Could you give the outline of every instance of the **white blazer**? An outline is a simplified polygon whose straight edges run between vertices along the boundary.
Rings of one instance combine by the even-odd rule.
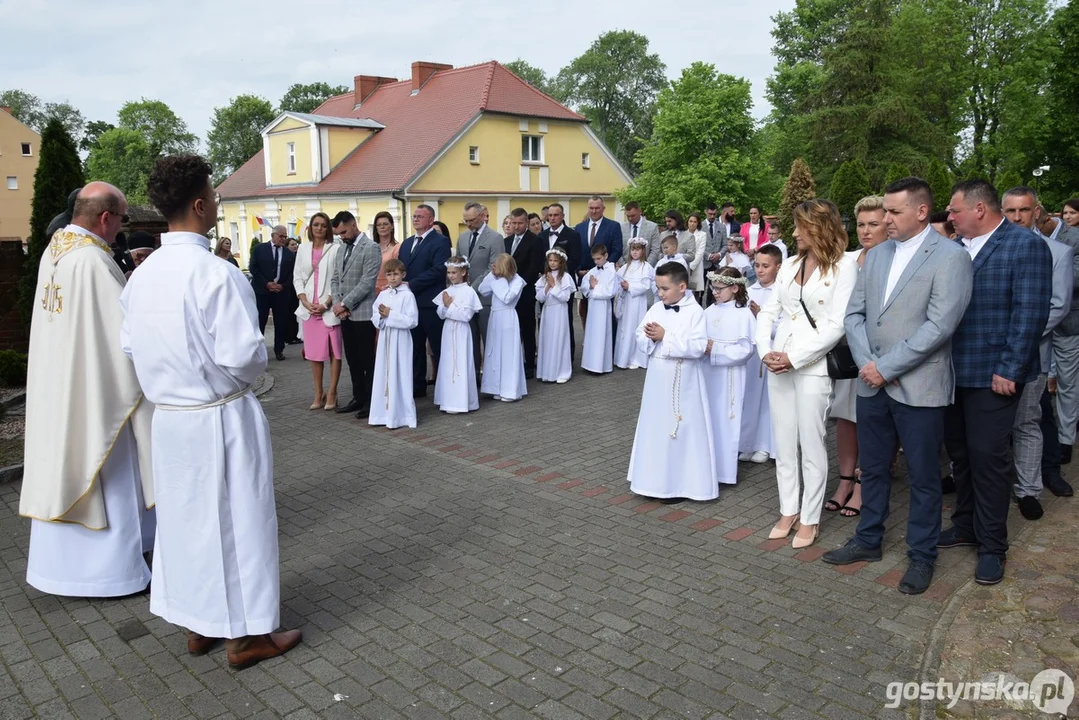
[[[761,359],[771,351],[786,352],[794,369],[809,375],[827,376],[827,365],[823,358],[845,335],[844,320],[849,299],[855,286],[858,274],[856,255],[845,254],[834,271],[822,277],[819,268],[809,275],[803,288],[795,282],[801,266],[801,258],[795,257],[781,266],[770,298],[757,315],[756,345]],[[800,291],[805,306],[812,315],[817,328],[812,327],[799,300]],[[776,319],[780,321],[773,340],[772,327]]]
[[[299,245],[295,262],[293,280],[297,294],[304,294],[310,302],[326,303],[330,296],[330,280],[333,270],[335,256],[341,247],[337,242],[325,246],[318,267],[319,274],[320,294],[317,299],[313,297],[315,289],[314,268],[312,263],[313,247],[309,241]],[[323,322],[329,327],[339,325],[341,321],[329,308],[322,315]],[[302,323],[310,318],[310,314],[301,302],[295,313],[298,320]]]
[[[690,287],[694,290],[706,290],[704,265],[705,267],[705,251],[707,240],[707,233],[701,229],[692,234],[695,244],[693,259],[690,263]]]

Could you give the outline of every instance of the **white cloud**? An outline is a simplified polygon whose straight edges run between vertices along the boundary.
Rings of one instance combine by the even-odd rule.
[[[89,119],[113,121],[122,103],[144,97],[166,101],[200,138],[205,137],[215,107],[226,105],[233,96],[247,93],[260,94],[276,104],[290,83],[322,81],[351,86],[353,75],[370,74],[407,78],[412,61],[425,60],[463,66],[495,59],[504,62],[520,58],[553,74],[583,52],[604,31],[630,28],[646,35],[673,79],[692,62],[700,59],[752,82],[756,117],[766,116],[765,81],[773,66],[770,16],[792,7],[794,0],[676,0],[660,4],[638,0],[551,0],[538,6],[510,0],[419,0],[413,3],[342,0],[218,0],[159,0],[148,4],[116,0],[0,0],[0,23],[5,37],[0,47],[1,89],[20,88],[53,102],[69,101]]]

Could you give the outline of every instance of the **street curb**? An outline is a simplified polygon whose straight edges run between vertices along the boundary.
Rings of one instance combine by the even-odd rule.
[[[22,479],[24,466],[21,462],[20,464],[0,468],[0,485],[18,481]]]
[[[258,398],[268,393],[273,389],[275,382],[273,375],[268,372],[264,372],[256,381],[256,385],[252,393]]]
[[[25,403],[26,394],[25,390],[8,398],[1,403],[6,408],[13,407]]]

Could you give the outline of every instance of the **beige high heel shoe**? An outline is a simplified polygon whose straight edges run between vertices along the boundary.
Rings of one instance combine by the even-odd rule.
[[[800,514],[796,514],[788,517],[782,515],[781,518],[772,529],[768,535],[768,539],[782,539],[787,537],[793,529],[797,526]]]
[[[325,402],[325,398],[321,401],[317,401],[310,406],[309,410],[313,411],[317,410],[321,410],[323,407]]]
[[[800,525],[799,527],[792,541],[792,548],[797,549],[801,549],[806,548],[814,544],[818,538],[819,534],[819,524],[813,526],[812,535],[808,538],[800,537],[797,533],[801,531],[804,528],[810,526]]]

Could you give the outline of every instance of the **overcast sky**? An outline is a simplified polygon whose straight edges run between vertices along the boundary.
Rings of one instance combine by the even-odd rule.
[[[751,80],[756,118],[768,114],[763,85],[772,69],[770,16],[794,6],[794,0],[550,0],[536,4],[507,0],[416,0],[409,2],[338,0],[202,0],[134,2],[129,0],[0,0],[0,69],[0,90],[19,88],[52,102],[68,101],[89,119],[113,122],[122,103],[143,97],[165,101],[204,142],[214,108],[243,93],[258,94],[276,104],[291,83],[322,81],[350,86],[357,73],[409,78],[411,62],[421,60],[464,66],[494,59],[505,62],[520,58],[553,74],[583,52],[604,31],[629,28],[645,34],[674,79],[695,59],[713,63],[722,71]]]

